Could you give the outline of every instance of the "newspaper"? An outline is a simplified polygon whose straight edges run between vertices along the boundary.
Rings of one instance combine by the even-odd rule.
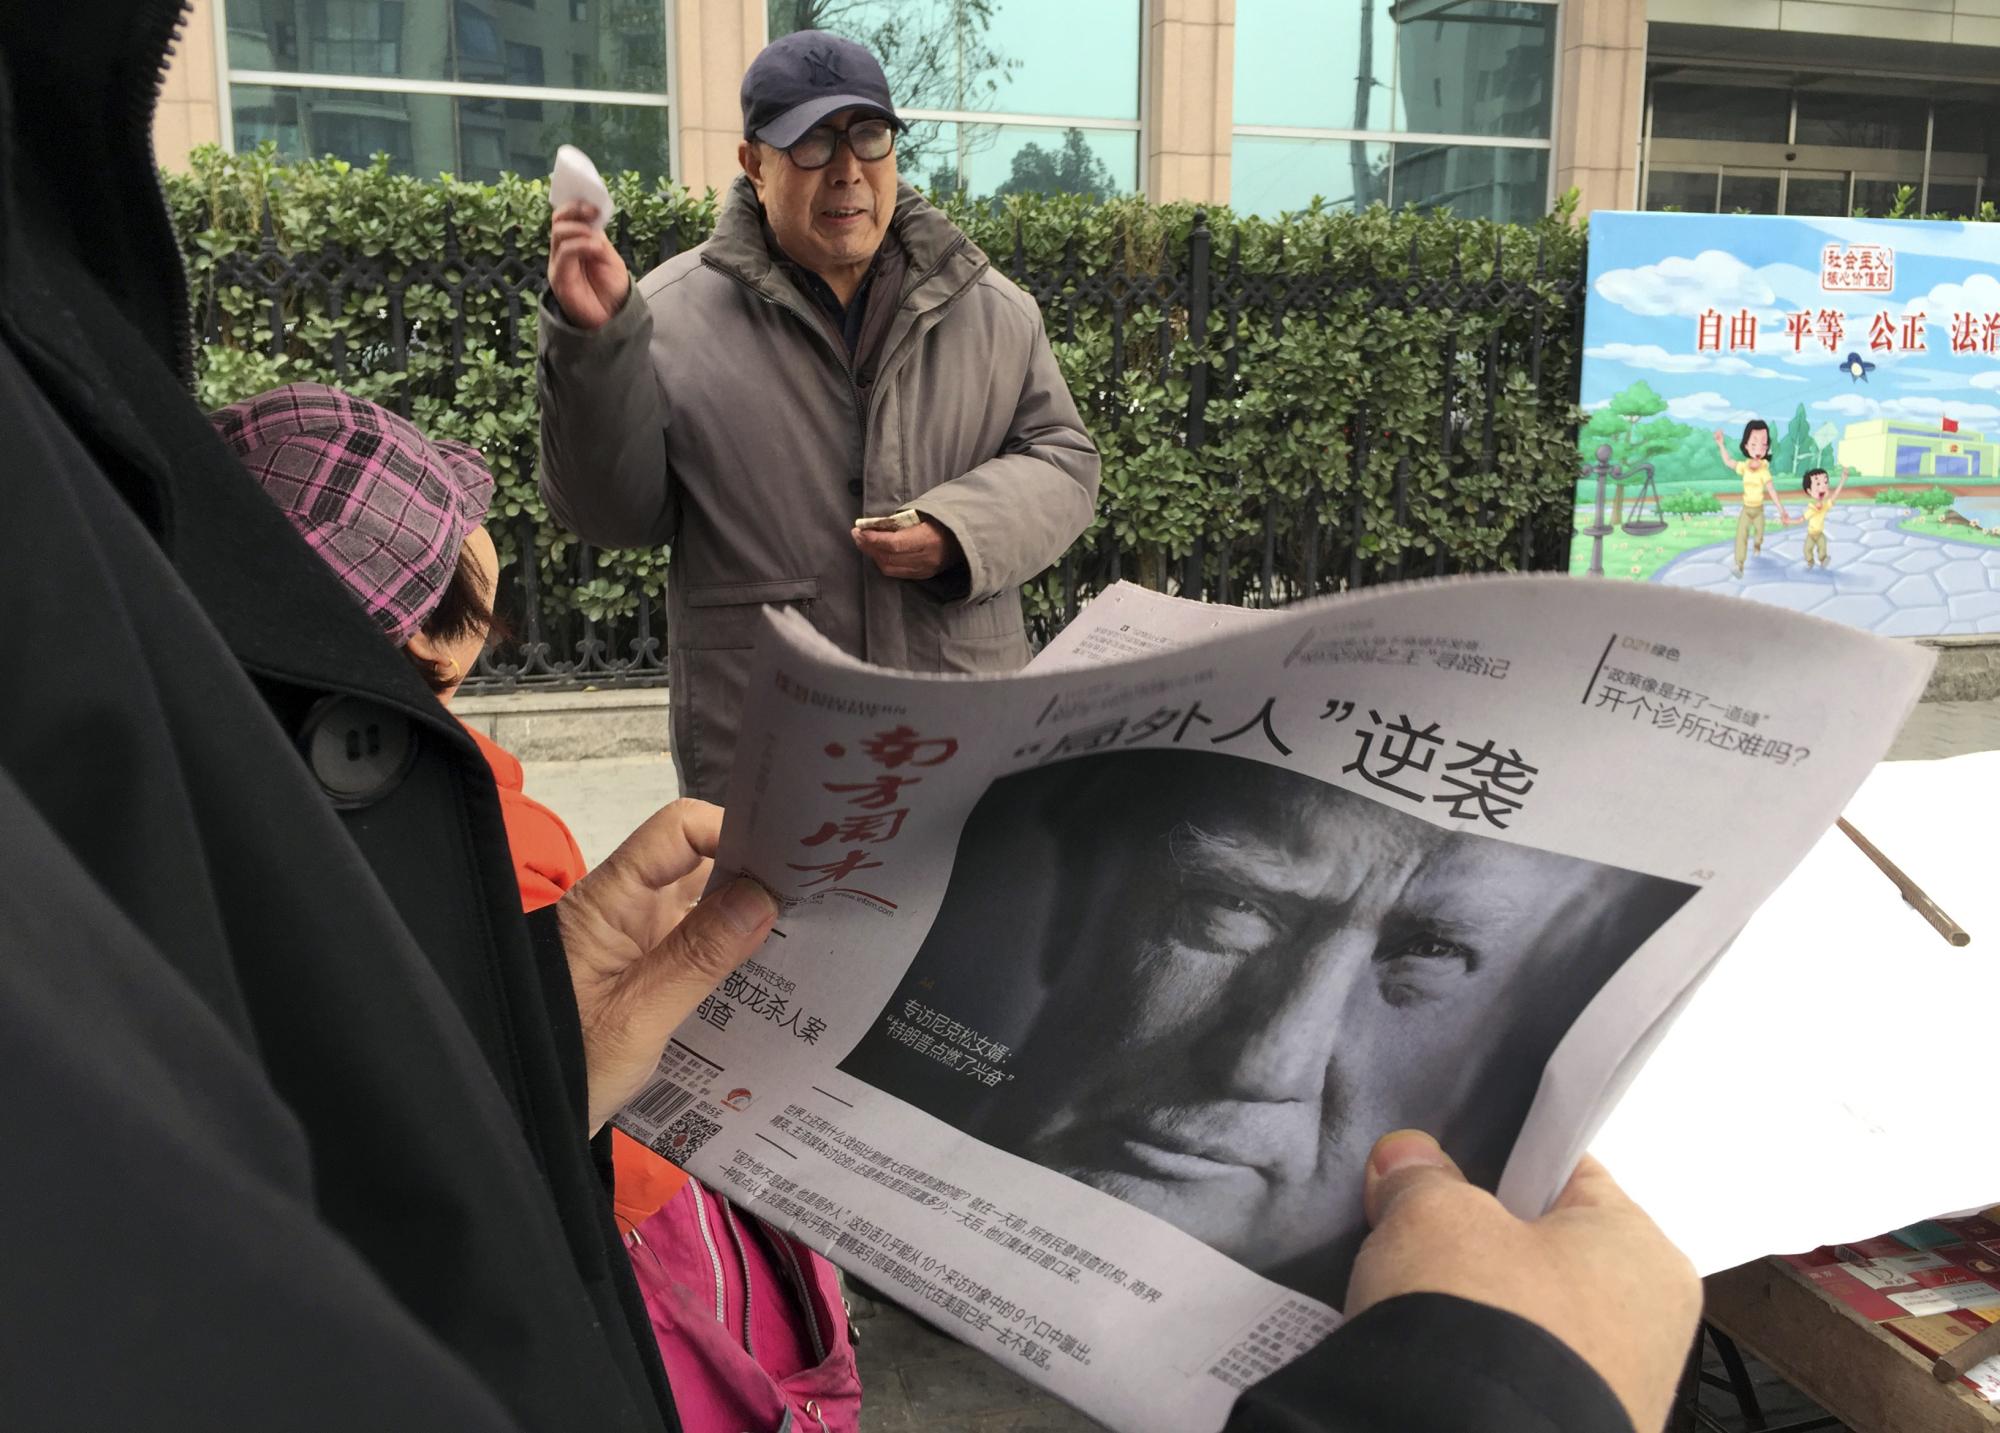
[[[1333,1329],[1364,1222],[1361,1171],[1374,1138],[1400,1126],[1432,1130],[1472,1178],[1526,1217],[1543,1211],[1672,1011],[1761,902],[1833,821],[1917,701],[1933,660],[1926,651],[1774,608],[1659,587],[1506,576],[1379,589],[1263,614],[1204,607],[1120,585],[1090,605],[1028,671],[1001,677],[923,677],[870,668],[835,651],[797,611],[773,611],[752,665],[717,872],[753,874],[781,899],[777,933],[680,1028],[619,1126],[927,1318],[1116,1429],[1219,1430],[1237,1395]]]

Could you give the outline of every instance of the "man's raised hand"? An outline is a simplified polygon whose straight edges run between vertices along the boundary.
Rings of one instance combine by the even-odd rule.
[[[548,279],[550,288],[565,317],[578,328],[594,331],[607,323],[623,304],[631,286],[631,275],[606,235],[595,227],[596,210],[580,200],[555,211],[551,222]]]

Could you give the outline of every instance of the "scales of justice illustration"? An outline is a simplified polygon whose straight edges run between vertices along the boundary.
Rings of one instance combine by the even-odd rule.
[[[1612,448],[1606,443],[1597,448],[1594,463],[1584,465],[1583,474],[1596,478],[1595,523],[1582,531],[1593,540],[1588,576],[1605,576],[1603,564],[1603,539],[1617,529],[1631,536],[1651,536],[1667,530],[1655,482],[1653,464],[1641,463],[1628,469],[1612,461]],[[1625,510],[1624,521],[1615,523],[1605,521],[1606,482],[1624,483],[1642,474],[1642,486]]]

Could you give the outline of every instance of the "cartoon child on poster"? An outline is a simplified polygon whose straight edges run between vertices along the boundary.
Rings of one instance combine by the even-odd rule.
[[[1852,469],[1842,464],[1840,484],[1830,488],[1828,472],[1823,468],[1814,467],[1803,476],[1802,487],[1809,499],[1802,519],[1806,526],[1805,551],[1807,568],[1813,568],[1817,556],[1818,565],[1823,568],[1829,566],[1828,543],[1824,530],[1825,521],[1846,481],[1852,474]],[[1792,520],[1784,518],[1781,507],[1781,517],[1787,527]]]
[[[1742,460],[1733,459],[1728,453],[1724,436],[1719,429],[1713,433],[1722,461],[1742,481],[1742,502],[1735,535],[1733,576],[1741,578],[1753,535],[1757,553],[1761,551],[1765,528],[1764,504],[1768,500],[1776,506],[1782,523],[1790,522],[1772,484],[1769,466],[1771,440],[1769,426],[1763,419],[1752,419],[1746,425],[1739,444]]]

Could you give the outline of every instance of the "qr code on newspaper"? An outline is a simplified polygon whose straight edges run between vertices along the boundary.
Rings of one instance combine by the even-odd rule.
[[[721,1126],[689,1110],[675,1118],[664,1130],[654,1145],[656,1151],[676,1164],[683,1165],[715,1135],[720,1132]]]

